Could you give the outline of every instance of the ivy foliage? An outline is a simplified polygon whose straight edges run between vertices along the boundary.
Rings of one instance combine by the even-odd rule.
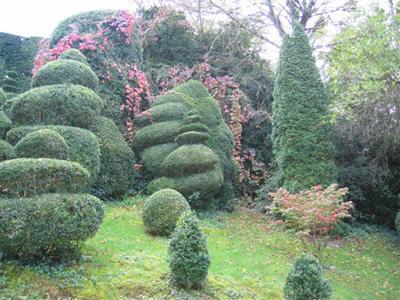
[[[274,153],[278,168],[276,177],[286,189],[293,191],[305,190],[315,185],[322,184],[326,186],[337,180],[337,171],[334,160],[334,146],[332,142],[332,134],[327,118],[328,95],[322,82],[312,54],[308,39],[301,25],[297,24],[292,35],[285,37],[280,53],[274,92],[273,115],[273,129],[272,136]]]

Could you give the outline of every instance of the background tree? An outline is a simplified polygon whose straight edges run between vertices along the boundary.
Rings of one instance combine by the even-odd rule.
[[[312,54],[308,39],[301,25],[299,23],[295,28],[292,36],[285,38],[281,51],[274,92],[273,115],[273,130],[272,134],[273,148],[278,168],[277,173],[277,180],[287,189],[293,191],[305,190],[316,184],[328,185],[337,180],[337,171],[334,161],[334,149],[330,127],[327,123],[327,114],[328,96],[321,79]]]

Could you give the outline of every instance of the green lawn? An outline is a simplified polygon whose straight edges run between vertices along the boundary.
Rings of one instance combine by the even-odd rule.
[[[69,266],[62,265],[54,266],[39,265],[35,266],[20,266],[14,262],[0,262],[0,299],[57,299],[62,298],[83,299],[282,299],[282,290],[286,275],[293,261],[302,251],[301,245],[293,234],[287,233],[282,228],[270,224],[264,216],[242,209],[230,214],[219,214],[202,218],[203,229],[207,236],[212,262],[205,291],[188,294],[171,289],[168,284],[167,249],[167,239],[145,235],[140,213],[141,207],[140,199],[132,199],[125,203],[108,204],[104,223],[95,238],[87,242],[84,248],[82,262]],[[400,252],[398,247],[391,245],[390,241],[382,235],[371,233],[335,247],[328,248],[327,257],[324,261],[325,271],[333,286],[333,299],[400,299]]]

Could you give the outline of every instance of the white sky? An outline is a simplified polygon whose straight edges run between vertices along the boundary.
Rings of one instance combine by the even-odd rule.
[[[134,7],[131,0],[0,0],[0,31],[23,36],[34,36],[49,37],[53,30],[59,22],[68,17],[80,12],[92,10],[115,9],[115,10],[122,9],[133,11]]]

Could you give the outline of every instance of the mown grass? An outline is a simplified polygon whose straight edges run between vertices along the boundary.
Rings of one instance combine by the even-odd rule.
[[[209,249],[212,259],[207,286],[202,292],[192,292],[176,291],[168,285],[167,240],[145,234],[140,214],[142,199],[136,198],[129,201],[107,205],[106,219],[96,237],[85,243],[82,260],[71,265],[21,265],[11,261],[3,261],[0,265],[0,299],[189,299],[282,299],[282,290],[287,272],[296,257],[302,253],[302,246],[293,234],[269,222],[264,216],[242,209],[230,214],[217,214],[201,217],[203,229],[207,236]],[[326,276],[330,279],[333,286],[333,299],[400,299],[400,275],[399,271],[400,253],[397,243],[393,244],[390,237],[375,232],[367,233],[363,230],[363,235],[327,249],[324,264]]]

